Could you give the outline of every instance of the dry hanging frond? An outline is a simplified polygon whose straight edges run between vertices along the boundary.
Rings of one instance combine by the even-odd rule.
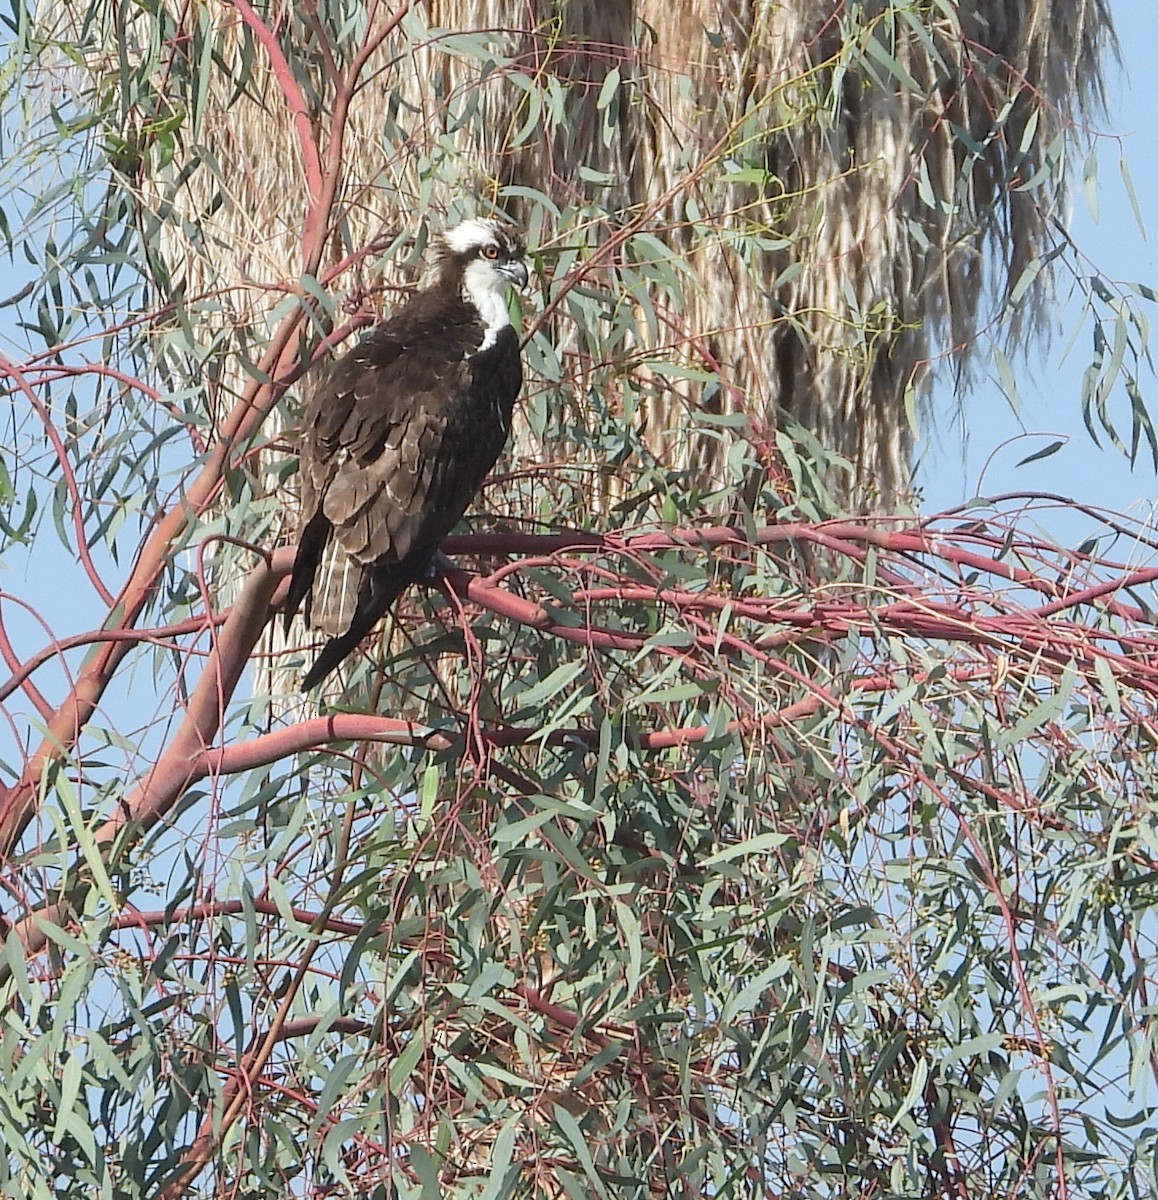
[[[700,409],[747,412],[752,438],[767,437],[787,412],[856,467],[846,493],[857,505],[887,505],[906,490],[910,435],[904,401],[926,393],[935,363],[947,357],[963,379],[980,335],[994,325],[1015,344],[1041,329],[1040,286],[1004,311],[1011,289],[1037,272],[1062,193],[1065,135],[1101,93],[1100,57],[1112,38],[1104,0],[838,5],[829,0],[776,4],[702,0],[611,5],[596,0],[512,5],[491,0],[434,0],[389,16],[390,34],[359,60],[358,29],[340,23],[341,13],[261,12],[217,2],[169,13],[177,35],[167,83],[185,78],[183,142],[166,170],[143,173],[137,198],[145,212],[174,205],[186,220],[162,222],[158,250],[167,280],[191,295],[227,295],[238,321],[259,337],[269,328],[270,288],[300,276],[302,239],[327,157],[341,158],[325,255],[326,289],[360,293],[405,279],[411,258],[396,240],[469,205],[497,203],[530,222],[546,252],[604,287],[607,305],[629,300],[631,329],[602,344],[559,300],[556,274],[550,339],[562,364],[557,382],[577,394],[597,386],[615,403],[626,390],[650,450],[666,465],[720,479],[720,451],[695,428]],[[665,248],[691,271],[622,279],[623,258],[645,262],[648,244]],[[526,427],[512,458],[539,461],[558,450]],[[371,244],[389,253],[371,264],[362,253]],[[72,7],[57,5],[54,20],[67,21]],[[112,65],[90,62],[108,81]]]

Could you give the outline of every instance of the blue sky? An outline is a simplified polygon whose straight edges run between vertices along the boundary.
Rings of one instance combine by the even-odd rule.
[[[1068,299],[1068,283],[1058,280],[1059,324],[1048,348],[1015,365],[1021,418],[1014,414],[999,385],[995,368],[982,375],[961,411],[947,386],[934,400],[933,423],[918,442],[925,512],[935,512],[978,495],[1027,490],[1052,491],[1147,520],[1158,491],[1153,464],[1141,455],[1134,471],[1119,451],[1094,447],[1081,416],[1081,380],[1090,358],[1091,335],[1087,327],[1072,340],[1080,321],[1080,299]],[[1095,122],[1099,183],[1096,221],[1081,187],[1082,157],[1074,159],[1071,233],[1094,267],[1107,278],[1158,287],[1154,239],[1158,238],[1158,135],[1158,78],[1153,63],[1158,45],[1158,3],[1154,0],[1109,0],[1121,46],[1122,69],[1109,69],[1108,113]],[[1148,237],[1144,240],[1119,171],[1119,156],[1126,158]],[[1149,372],[1140,380],[1147,407],[1158,422],[1158,380]],[[1064,448],[1048,458],[1019,468],[1015,464],[1056,439],[1068,439]],[[1147,316],[1158,325],[1158,306],[1148,306]],[[1008,445],[1001,444],[1021,434],[1032,434]],[[1062,537],[1068,532],[1059,525],[1054,530]]]

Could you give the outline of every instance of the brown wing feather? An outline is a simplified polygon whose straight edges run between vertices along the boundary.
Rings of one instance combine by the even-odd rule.
[[[462,514],[504,445],[518,379],[506,379],[505,414],[474,410],[470,397],[475,368],[467,360],[480,344],[482,333],[475,311],[447,294],[424,293],[335,364],[308,405],[300,459],[303,535],[287,604],[287,621],[305,597],[309,623],[332,634],[347,630],[367,571],[405,563],[399,577],[412,577],[419,557],[423,566]]]
[[[348,554],[361,563],[402,560],[420,544],[428,506],[438,500],[430,494],[435,475],[434,462],[446,430],[446,415],[423,405],[421,396],[410,414],[393,432],[378,458],[361,463],[356,455],[332,468],[332,478],[320,490],[322,510],[333,526],[333,537]]]

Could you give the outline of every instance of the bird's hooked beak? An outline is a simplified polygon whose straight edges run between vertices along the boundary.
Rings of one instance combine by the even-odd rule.
[[[526,264],[522,260],[514,259],[497,266],[496,271],[515,286],[519,288],[525,287],[528,282],[529,277]]]

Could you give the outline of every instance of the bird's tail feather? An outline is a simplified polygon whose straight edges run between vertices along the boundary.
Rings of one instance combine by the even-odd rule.
[[[337,637],[347,630],[354,619],[369,572],[369,568],[351,557],[333,538],[321,554],[315,575],[308,612],[308,621],[311,628]]]
[[[356,608],[344,633],[329,640],[302,681],[302,690],[308,690],[320,682],[346,658],[370,632],[379,619],[385,614],[404,589],[423,575],[424,565],[392,564],[388,566],[367,569],[363,577]]]
[[[289,587],[283,609],[284,628],[288,632],[293,619],[314,582],[318,565],[330,533],[330,523],[319,509],[304,528],[300,536]]]

